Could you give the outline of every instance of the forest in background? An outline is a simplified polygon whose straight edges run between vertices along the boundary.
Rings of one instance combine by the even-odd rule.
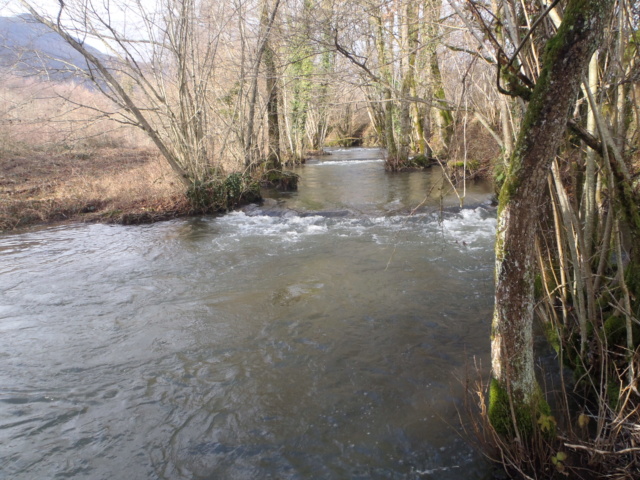
[[[406,0],[344,2],[328,0],[268,1],[162,0],[150,10],[142,2],[65,2],[64,8],[49,15],[33,6],[30,17],[58,32],[86,61],[62,66],[75,80],[50,82],[42,65],[21,53],[18,62],[3,71],[0,113],[3,158],[55,153],[83,157],[103,148],[145,147],[163,160],[161,173],[151,174],[171,186],[171,201],[157,207],[203,211],[223,210],[259,195],[258,184],[295,188],[296,177],[285,170],[326,146],[379,145],[387,149],[386,169],[391,172],[440,164],[450,172],[490,171],[499,193],[496,275],[496,310],[492,327],[492,384],[478,386],[480,416],[471,428],[488,453],[512,474],[530,478],[549,478],[553,476],[636,478],[640,470],[640,412],[638,404],[640,277],[638,201],[640,60],[638,53],[640,13],[637,3],[621,0],[490,1]],[[534,319],[538,319],[564,367],[560,391],[550,391],[538,383],[533,346]],[[89,37],[103,44],[99,56],[84,41]]]
[[[495,106],[500,97],[491,86],[491,69],[458,48],[448,48],[443,41],[464,44],[464,36],[451,18],[441,18],[442,2],[347,4],[308,2],[238,2],[232,9],[224,2],[175,2],[165,8],[145,11],[143,5],[109,3],[113,18],[126,16],[127,24],[108,25],[100,6],[68,3],[60,18],[68,22],[69,40],[84,38],[89,31],[103,39],[102,56],[85,43],[79,44],[113,75],[107,82],[97,66],[75,61],[49,68],[50,55],[30,56],[24,47],[12,69],[6,69],[3,151],[20,153],[20,148],[88,150],[108,144],[145,145],[157,148],[186,186],[247,169],[278,170],[284,165],[300,164],[310,152],[317,152],[324,146],[376,145],[386,147],[390,153],[387,164],[389,171],[435,164],[437,158],[459,168],[468,160],[468,170],[489,172],[489,164],[500,157],[500,143]],[[53,84],[46,80],[75,74],[75,81]],[[140,42],[138,36],[153,40]],[[34,17],[24,17],[32,25]]]

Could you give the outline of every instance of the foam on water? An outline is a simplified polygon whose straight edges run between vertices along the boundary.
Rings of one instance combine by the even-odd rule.
[[[384,162],[384,159],[367,159],[365,160],[345,160],[325,161],[314,164],[316,166],[349,166],[365,164],[376,163],[380,163]]]
[[[431,237],[438,235],[447,242],[461,245],[469,249],[486,249],[492,242],[495,234],[496,222],[493,209],[482,206],[472,209],[465,209],[455,212],[435,212],[414,214],[364,217],[346,216],[335,217],[322,215],[301,215],[293,211],[288,211],[281,215],[248,215],[243,212],[235,212],[215,220],[216,225],[230,238],[267,237],[272,241],[279,241],[289,243],[301,242],[310,237],[318,235],[336,235],[340,237],[360,237],[368,233],[372,240],[380,244],[388,244],[398,242],[397,233],[405,231],[420,232],[420,236],[412,236],[412,242],[420,241],[421,237]]]
[[[249,216],[242,212],[235,212],[215,221],[217,224],[224,229],[227,234],[234,236],[244,236],[281,237],[284,235],[310,235],[321,233],[327,231],[328,227],[326,222],[327,218],[318,215],[304,216],[300,216],[293,213],[288,213],[282,216],[256,215]]]
[[[442,222],[443,229],[452,238],[467,245],[471,248],[482,248],[489,242],[494,240],[497,222],[495,216],[494,210],[490,210],[483,207],[479,207],[475,209],[463,209],[458,214],[445,218]]]
[[[343,153],[352,154],[355,152],[369,152],[377,149],[368,148],[362,147],[339,147],[335,148],[330,148],[326,150],[332,154],[337,153]]]

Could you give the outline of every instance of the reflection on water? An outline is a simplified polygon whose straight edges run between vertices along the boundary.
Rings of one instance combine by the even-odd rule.
[[[483,478],[487,467],[455,433],[461,378],[470,355],[487,359],[492,295],[492,245],[495,222],[486,187],[476,187],[468,196],[468,209],[455,210],[456,197],[441,198],[439,172],[386,175],[379,150],[353,149],[318,159],[301,168],[300,192],[275,195],[264,205],[218,218],[207,217],[136,227],[77,225],[0,238],[0,444],[0,478],[187,478],[441,478]]]
[[[431,208],[459,206],[459,200],[449,183],[445,181],[440,168],[433,168],[428,172],[418,172],[394,174],[384,174],[384,150],[360,148],[334,151],[332,155],[319,157],[298,170],[302,175],[300,191],[293,194],[281,194],[275,198],[286,198],[288,208],[308,210],[345,209],[369,215],[397,213],[406,215],[411,209],[424,204]],[[490,192],[490,185],[482,184],[467,190],[465,205],[477,205],[486,201]]]

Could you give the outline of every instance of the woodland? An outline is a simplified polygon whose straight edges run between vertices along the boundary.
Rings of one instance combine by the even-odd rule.
[[[18,52],[19,60],[2,70],[0,156],[7,158],[32,152],[83,152],[91,146],[144,145],[160,159],[172,189],[172,207],[188,212],[220,212],[259,199],[261,186],[295,190],[298,176],[287,169],[329,146],[377,145],[386,148],[385,168],[390,172],[442,167],[450,180],[477,175],[494,178],[497,203],[495,310],[491,327],[491,381],[469,381],[466,431],[482,451],[515,478],[640,478],[640,183],[640,4],[629,0],[198,0],[118,1],[68,0],[50,9],[22,0],[26,21],[43,24],[82,56],[82,62],[65,61],[55,69],[66,78],[53,81],[45,59]],[[557,355],[561,388],[550,391],[542,381],[535,363],[535,336],[544,336]],[[11,207],[18,212],[26,209],[24,201]]]

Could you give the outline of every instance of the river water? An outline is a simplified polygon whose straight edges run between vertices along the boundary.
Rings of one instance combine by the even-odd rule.
[[[443,184],[440,171],[386,174],[380,149],[349,149],[316,159],[301,168],[300,192],[274,195],[263,204],[224,216],[176,220],[147,226],[71,225],[0,237],[0,479],[252,479],[485,478],[489,469],[456,432],[466,365],[475,358],[488,364],[490,324],[493,296],[493,242],[495,222],[488,185],[467,186],[464,209]]]

